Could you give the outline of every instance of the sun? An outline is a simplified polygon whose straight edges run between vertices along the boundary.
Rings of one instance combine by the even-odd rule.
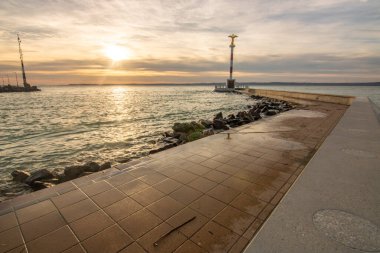
[[[118,61],[127,59],[129,58],[131,54],[129,49],[125,47],[114,45],[109,45],[105,47],[104,48],[104,54],[109,58],[114,61]]]

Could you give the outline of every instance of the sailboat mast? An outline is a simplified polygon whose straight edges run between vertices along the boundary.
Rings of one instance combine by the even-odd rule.
[[[21,41],[18,33],[17,35],[19,47],[19,51],[21,63],[22,73],[23,79],[23,83],[25,88],[29,88],[30,86],[27,82],[26,77],[24,65],[23,60],[23,55],[21,47]]]
[[[15,74],[16,79],[17,87],[19,86],[18,81],[18,79],[17,72],[14,72]]]

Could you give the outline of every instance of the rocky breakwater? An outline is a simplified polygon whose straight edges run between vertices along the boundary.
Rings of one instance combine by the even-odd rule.
[[[157,147],[149,152],[152,154],[164,150],[192,141],[239,126],[256,121],[264,117],[268,117],[273,116],[279,113],[293,109],[296,105],[286,101],[253,95],[249,97],[254,100],[253,105],[247,105],[248,110],[241,111],[235,114],[230,114],[226,117],[224,117],[222,112],[217,113],[212,120],[201,119],[197,122],[195,121],[189,122],[175,123],[172,128],[173,132],[165,132],[162,139],[157,142]]]
[[[52,170],[52,171],[45,169],[38,170],[30,173],[25,170],[14,170],[11,174],[13,181],[23,184],[29,187],[33,190],[38,190],[50,187],[57,184],[96,172],[101,171],[107,169],[111,167],[111,163],[107,162],[102,164],[99,164],[95,162],[89,162],[82,165],[77,165],[65,167],[63,171],[59,170]]]

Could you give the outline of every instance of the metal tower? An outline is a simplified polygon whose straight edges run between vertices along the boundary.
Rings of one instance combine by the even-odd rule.
[[[233,79],[233,54],[235,45],[234,42],[235,38],[239,37],[238,36],[234,34],[232,34],[227,37],[231,38],[231,43],[229,47],[231,48],[230,63],[230,75],[228,80],[227,78],[227,88],[231,88],[234,89],[235,87],[235,79]]]
[[[23,55],[21,47],[21,41],[18,33],[17,35],[19,47],[19,51],[21,63],[22,72],[23,80],[23,84],[25,88],[30,88],[30,84],[28,84],[26,78],[24,65],[23,60]]]

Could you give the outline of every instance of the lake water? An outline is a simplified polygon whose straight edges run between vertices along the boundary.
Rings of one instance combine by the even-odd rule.
[[[245,109],[251,102],[244,96],[233,94],[213,93],[213,86],[106,86],[66,87],[41,87],[43,91],[34,93],[0,93],[0,196],[12,188],[12,191],[23,190],[11,182],[10,172],[15,169],[25,168],[29,171],[45,168],[50,169],[62,169],[66,166],[89,161],[105,162],[146,155],[148,151],[155,146],[151,143],[156,140],[176,122],[204,119],[211,119],[219,110],[226,114]],[[342,87],[328,86],[256,86],[261,88],[350,95],[371,96],[374,101],[380,105],[380,87],[356,87],[348,86]]]

